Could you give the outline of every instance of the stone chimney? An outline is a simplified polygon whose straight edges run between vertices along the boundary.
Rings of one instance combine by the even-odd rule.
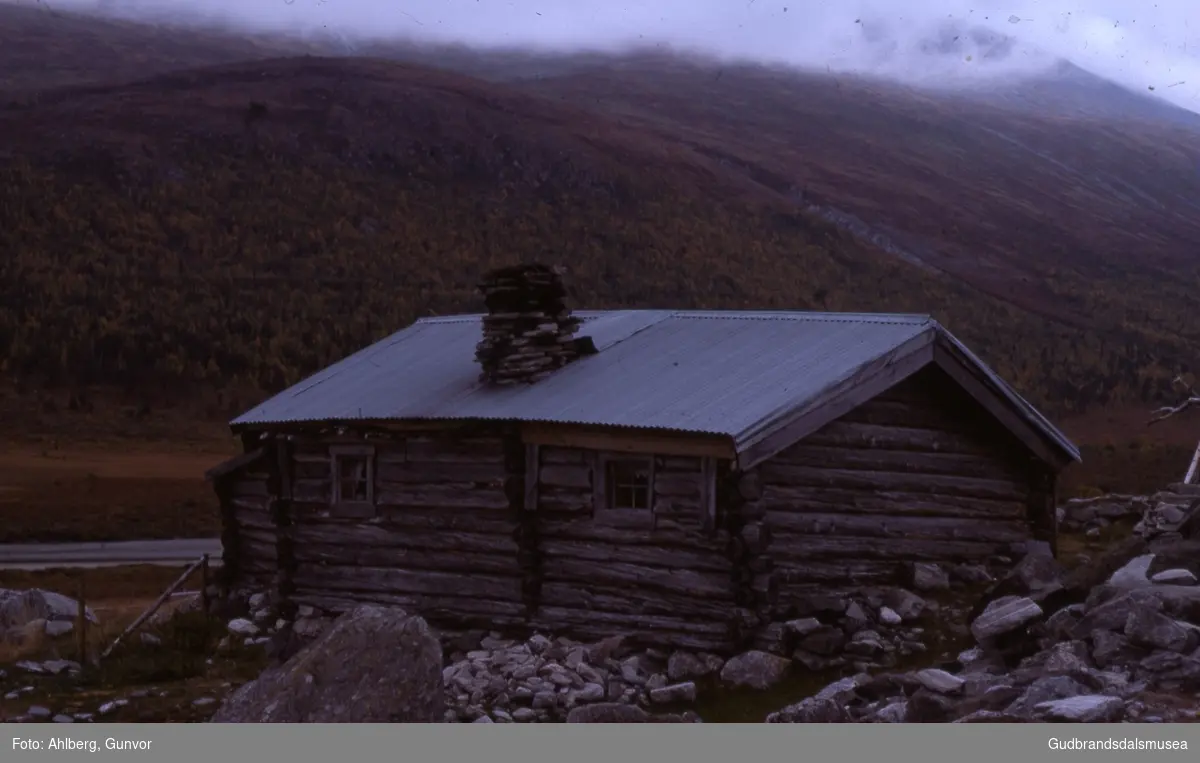
[[[579,324],[565,304],[566,292],[558,270],[545,265],[530,264],[502,268],[488,272],[478,286],[484,297],[487,313],[483,318],[483,337],[476,349],[476,359],[482,369],[481,380],[499,385],[534,383],[588,351],[590,342],[576,339],[574,333]]]

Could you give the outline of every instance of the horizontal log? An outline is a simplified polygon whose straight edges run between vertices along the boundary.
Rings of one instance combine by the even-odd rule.
[[[545,512],[566,512],[570,513],[591,512],[594,505],[593,495],[590,489],[586,491],[568,488],[539,486],[538,497],[538,510]]]
[[[729,630],[729,624],[725,622],[699,622],[677,617],[631,613],[608,612],[570,607],[558,607],[542,606],[536,616],[536,621],[549,624],[556,622],[567,624],[577,623],[600,624],[615,626],[630,633],[660,631],[699,634],[720,638],[725,636]]]
[[[892,427],[838,420],[805,437],[803,442],[808,445],[859,448],[876,448],[925,452],[946,452],[988,456],[996,455],[996,447],[984,441],[939,430],[910,427]]]
[[[548,561],[558,558],[564,558],[602,563],[625,563],[663,568],[718,572],[727,574],[730,568],[730,561],[715,550],[706,551],[674,547],[659,547],[651,545],[631,546],[593,541],[565,540],[542,537],[539,544],[540,551]]]
[[[943,495],[982,498],[1005,501],[1023,501],[1030,490],[1026,484],[1007,480],[998,480],[948,475],[915,474],[896,471],[863,471],[851,469],[816,468],[775,463],[766,463],[761,468],[765,491],[776,485],[876,491],[890,490]]]
[[[540,452],[542,465],[556,464],[583,464],[588,463],[589,457],[589,452],[584,450],[549,446],[540,446]]]
[[[942,405],[930,399],[923,400],[875,398],[842,416],[840,421],[886,426],[895,426],[942,430],[986,440],[998,427],[978,415],[964,415],[965,411],[955,411],[952,406]]]
[[[939,540],[964,540],[1003,544],[1027,540],[1031,537],[1031,528],[1023,522],[970,518],[870,516],[835,513],[768,512],[766,519],[774,537],[781,533],[849,536],[888,539],[901,538]]]
[[[297,586],[292,598],[294,602],[301,605],[308,605],[327,612],[344,612],[362,603],[398,606],[432,619],[441,613],[451,613],[472,616],[485,616],[506,617],[514,621],[524,620],[525,608],[522,602],[502,601],[456,597],[436,597],[387,593],[374,593],[347,591],[328,591]]]
[[[675,496],[699,499],[702,490],[703,476],[698,472],[694,474],[673,472],[655,473],[654,486],[656,496]]]
[[[457,508],[487,510],[509,510],[510,502],[503,489],[492,487],[480,487],[470,484],[449,484],[409,486],[392,483],[376,486],[376,503],[380,506],[393,506],[439,508]]]
[[[408,461],[450,463],[503,464],[505,460],[505,450],[503,441],[498,438],[465,438],[443,437],[435,438],[413,437],[406,440],[406,457]]]
[[[671,496],[673,497],[657,497],[654,506],[654,512],[659,518],[683,519],[689,521],[699,522],[702,516],[702,510],[699,496],[690,497]]]
[[[482,483],[501,484],[509,475],[502,463],[475,463],[469,462],[455,463],[422,462],[407,461],[402,463],[379,463],[376,468],[376,483],[381,490],[385,483],[415,484],[466,483]]]
[[[294,556],[297,561],[312,564],[347,565],[384,568],[391,567],[415,572],[434,571],[471,575],[478,573],[505,575],[521,574],[516,553],[506,554],[471,552],[460,550],[433,550],[395,547],[330,545],[307,542],[295,545]]]
[[[475,532],[483,534],[510,537],[517,527],[515,518],[495,512],[469,510],[461,511],[382,506],[379,511],[380,526],[402,530],[415,530],[463,532]]]
[[[594,511],[592,521],[597,525],[621,528],[640,529],[652,532],[656,526],[656,518],[654,512],[648,509],[606,509]]]
[[[762,511],[831,511],[868,514],[886,514],[902,516],[935,516],[1021,519],[1027,515],[1027,507],[1024,501],[1000,501],[987,499],[933,495],[933,494],[889,490],[871,491],[831,489],[770,485],[763,488],[763,497],[754,504]]]
[[[541,585],[540,598],[542,606],[555,606],[614,612],[664,614],[695,619],[722,621],[729,616],[730,598],[711,598],[663,594],[659,592],[647,592],[634,588],[608,588],[547,581]]]
[[[905,568],[903,563],[872,560],[843,560],[839,561],[796,561],[777,566],[773,574],[776,585],[776,601],[780,604],[803,593],[808,594],[814,593],[811,586],[833,584],[875,585],[899,579],[904,573]]]
[[[1024,482],[1025,476],[1017,465],[1009,461],[969,454],[921,452],[875,448],[855,448],[812,445],[801,443],[779,454],[770,462],[784,466],[832,469],[850,469],[889,472],[907,472],[938,475],[952,475],[1018,482]],[[765,465],[767,474],[771,472],[769,465]]]
[[[274,532],[276,526],[272,518],[267,512],[261,511],[239,511],[235,514],[234,521],[239,530],[246,529],[256,530],[270,532]]]
[[[539,485],[550,487],[572,488],[590,491],[592,487],[592,468],[588,465],[578,465],[564,464],[562,465],[541,465],[539,472]]]
[[[890,561],[955,561],[983,559],[997,553],[997,545],[990,543],[963,541],[927,540],[897,540],[885,542],[872,538],[804,535],[773,531],[770,552],[778,569],[786,568],[789,559],[810,560],[821,560],[851,558]]]
[[[625,545],[673,546],[703,550],[723,550],[727,541],[727,534],[720,532],[708,536],[691,527],[663,519],[659,520],[654,530],[634,530],[598,525],[589,518],[574,518],[542,515],[539,519],[538,533],[542,539],[590,540]]]
[[[317,479],[330,480],[332,472],[332,465],[330,460],[327,459],[319,462],[301,461],[295,462],[292,467],[292,478],[303,480]]]
[[[660,462],[656,468],[657,472],[669,473],[673,472],[690,473],[699,473],[701,470],[701,459],[696,457],[664,456],[659,459]]]
[[[236,497],[266,497],[270,495],[268,483],[266,480],[250,480],[240,479],[233,482],[230,488],[230,495]]]
[[[233,506],[238,513],[251,513],[256,512],[265,514],[269,514],[270,510],[270,498],[266,496],[252,496],[250,497],[235,497],[230,499],[230,505]]]
[[[322,478],[298,478],[292,480],[292,500],[298,501],[328,504],[332,498],[332,483],[328,473]]]
[[[323,566],[299,565],[295,571],[293,580],[296,586],[329,591],[352,591],[414,595],[457,596],[495,600],[516,601],[521,599],[521,583],[518,577],[432,571],[414,571],[392,568],[352,566]]]
[[[357,524],[351,525],[329,522],[308,522],[295,525],[293,536],[297,545],[311,544],[386,549],[418,549],[475,553],[516,554],[519,545],[510,537],[515,524],[505,525],[503,533],[466,532],[447,529],[417,530],[396,528],[381,524]]]
[[[543,559],[542,571],[545,581],[571,582],[609,586],[639,586],[647,589],[694,596],[726,597],[731,595],[732,584],[728,574],[699,570],[665,569],[635,564],[614,562],[599,564],[589,561],[559,557]]]
[[[266,545],[274,546],[278,535],[276,529],[263,529],[248,527],[239,527],[237,535],[239,546],[245,547],[248,544],[256,543]]]

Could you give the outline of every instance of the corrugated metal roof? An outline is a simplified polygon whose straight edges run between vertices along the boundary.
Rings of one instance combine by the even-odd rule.
[[[481,382],[473,351],[481,336],[480,315],[426,318],[337,363],[273,397],[231,422],[235,427],[289,422],[375,420],[509,420],[633,427],[731,436],[736,442],[779,417],[781,411],[802,406],[873,361],[924,334],[932,337],[946,333],[931,317],[916,315],[707,311],[577,311],[583,322],[577,335],[590,336],[600,353],[579,359],[534,385],[495,387]],[[994,374],[979,364],[990,380],[1027,415],[1075,454],[1074,447]]]

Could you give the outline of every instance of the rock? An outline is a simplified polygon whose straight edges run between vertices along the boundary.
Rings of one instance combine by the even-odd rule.
[[[1125,709],[1123,700],[1119,697],[1100,695],[1079,695],[1040,703],[1034,707],[1034,714],[1046,720],[1054,721],[1084,723],[1113,723],[1121,720]]]
[[[667,677],[674,682],[679,682],[703,678],[711,675],[719,671],[720,667],[719,663],[700,655],[684,651],[676,651],[669,656],[667,668]]]
[[[1048,553],[1040,551],[1026,554],[1005,576],[1001,584],[1005,587],[1007,594],[1028,595],[1032,597],[1050,590],[1060,589],[1064,570],[1054,557]]]
[[[1193,650],[1200,641],[1200,635],[1194,627],[1187,626],[1161,613],[1145,608],[1135,608],[1128,616],[1124,629],[1124,634],[1130,642],[1138,645],[1175,652],[1184,652]]]
[[[576,707],[569,711],[566,719],[566,723],[648,723],[653,722],[652,716],[645,710],[634,705],[612,702]]]
[[[649,699],[656,704],[672,704],[688,702],[695,702],[697,694],[697,688],[695,683],[689,681],[654,689],[649,692]]]
[[[1163,571],[1151,576],[1150,580],[1155,583],[1163,584],[1186,585],[1192,585],[1196,584],[1197,580],[1196,576],[1189,570],[1176,568]]]
[[[139,633],[139,639],[142,644],[147,646],[154,647],[161,646],[161,638],[152,633],[146,632]]]
[[[211,705],[216,703],[216,699],[209,697],[202,697],[195,699],[191,704],[196,707],[203,707]]]
[[[798,648],[807,652],[823,656],[830,656],[839,653],[845,644],[845,635],[842,630],[833,626],[824,625],[802,638],[798,644]]]
[[[879,619],[882,624],[895,627],[903,623],[903,619],[896,611],[889,607],[885,606],[880,608],[879,613]]]
[[[949,589],[950,585],[950,579],[946,572],[937,564],[929,563],[914,563],[912,570],[912,586],[919,591],[939,591]]]
[[[874,720],[883,723],[904,723],[907,716],[908,710],[908,704],[906,700],[899,700],[887,704],[874,713]]]
[[[235,618],[227,623],[227,628],[230,633],[238,636],[249,637],[256,636],[259,632],[259,628],[253,621],[243,618]]]
[[[27,660],[23,660],[16,663],[12,666],[27,673],[40,674],[45,674],[48,672],[41,663]]]
[[[36,705],[28,708],[26,714],[33,719],[46,719],[52,717],[52,711],[48,708]]]
[[[338,618],[329,629],[284,664],[268,670],[230,696],[213,717],[213,722],[345,722],[368,723],[407,722],[441,722],[446,711],[442,672],[442,646],[425,621],[400,609],[365,605],[357,607]]]
[[[757,650],[752,650],[732,658],[725,664],[720,673],[721,680],[731,686],[765,690],[780,682],[786,676],[792,665],[791,660]]]
[[[1155,558],[1155,554],[1144,554],[1131,560],[1125,565],[1112,574],[1108,581],[1110,585],[1121,588],[1137,588],[1152,585],[1147,575],[1151,564]]]
[[[78,671],[82,668],[78,662],[67,660],[48,660],[42,663],[43,670],[51,675],[59,675],[71,671]]]
[[[1071,673],[1079,673],[1086,672],[1090,667],[1086,659],[1088,654],[1086,644],[1081,641],[1068,641],[1056,644],[1046,651],[1041,662],[1041,669],[1048,674]]]
[[[833,699],[817,697],[813,696],[769,714],[765,719],[765,723],[838,723],[849,722],[851,719],[845,705]]]
[[[885,651],[882,639],[878,633],[872,630],[859,630],[845,646],[846,653],[863,657],[874,657]]]
[[[606,697],[605,687],[598,683],[593,682],[586,684],[574,694],[577,701],[587,703],[600,701]]]
[[[45,621],[44,628],[45,635],[51,638],[57,638],[71,633],[74,629],[74,623],[69,621],[58,621],[52,620],[50,621]]]
[[[982,643],[1019,629],[1042,615],[1042,608],[1027,597],[1005,596],[990,603],[971,625],[971,631],[977,641]]]
[[[954,566],[951,570],[951,576],[968,585],[977,585],[989,583],[993,581],[993,577],[985,567],[981,565],[960,564]]]
[[[263,593],[255,593],[248,598],[247,602],[248,606],[252,611],[263,609],[267,604],[267,596]]]
[[[788,621],[784,624],[786,632],[799,637],[805,636],[821,628],[822,624],[816,617],[806,617]]]
[[[912,723],[947,723],[954,714],[955,701],[949,697],[922,687],[915,692],[907,701],[905,722]]]
[[[1037,705],[1055,700],[1081,695],[1089,693],[1088,688],[1069,676],[1048,676],[1036,680],[1026,688],[1024,692],[1009,705],[1006,711],[1010,714],[1029,718]]]
[[[534,710],[530,708],[526,708],[522,707],[517,709],[512,712],[512,720],[519,723],[528,723],[536,720],[536,714]]]
[[[931,691],[941,694],[954,694],[962,691],[965,681],[961,678],[943,670],[930,668],[916,672],[916,678],[923,686]]]
[[[78,614],[78,602],[64,595],[39,589],[20,590],[0,589],[0,632],[21,627],[36,620],[73,622]],[[86,618],[92,623],[99,622],[92,610],[88,607],[85,611]]]
[[[899,615],[906,622],[918,619],[925,610],[927,605],[925,600],[916,594],[904,589],[890,589],[884,594],[883,603]]]
[[[69,715],[61,714],[53,715],[52,722],[57,723],[72,723],[77,722],[75,718]]]
[[[805,617],[822,614],[830,614],[839,615],[845,612],[849,603],[845,597],[834,594],[816,593],[811,593],[796,598],[792,603],[791,608],[797,617]]]

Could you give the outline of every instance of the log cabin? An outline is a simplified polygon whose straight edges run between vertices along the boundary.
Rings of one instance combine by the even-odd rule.
[[[728,653],[752,643],[761,630],[788,619],[812,592],[906,585],[915,563],[1009,565],[1031,539],[1055,543],[1055,477],[1080,454],[1063,434],[932,318],[914,315],[658,310],[576,311],[573,330],[534,315],[533,323],[562,334],[549,345],[576,349],[549,370],[530,360],[533,343],[515,339],[497,351],[518,357],[505,380],[480,372],[483,337],[514,317],[486,314],[426,318],[342,360],[241,415],[231,425],[245,452],[209,471],[222,509],[225,584],[232,590],[270,590],[280,602],[334,615],[362,601],[402,605],[446,629],[536,630],[588,639],[623,634],[648,644]]]

